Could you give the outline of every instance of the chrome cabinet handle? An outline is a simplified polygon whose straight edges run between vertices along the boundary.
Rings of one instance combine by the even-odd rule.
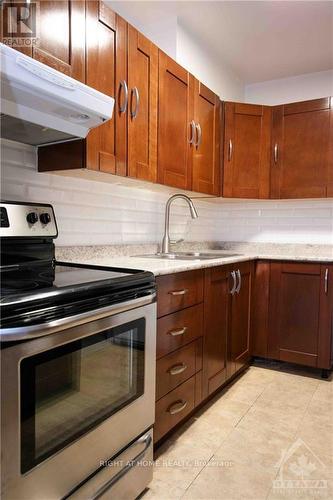
[[[233,279],[233,285],[231,291],[230,289],[230,294],[233,295],[234,295],[234,292],[235,294],[237,284],[236,279],[236,275],[235,271],[233,271],[231,272],[231,276]]]
[[[187,330],[187,329],[186,325],[185,327],[178,329],[169,331],[168,334],[175,337],[175,336],[179,336],[184,334]]]
[[[193,119],[190,123],[190,133],[189,144],[195,144],[195,137],[196,125]]]
[[[177,290],[171,291],[168,293],[174,296],[176,296],[185,295],[188,291],[188,289],[183,289],[181,290]]]
[[[196,128],[197,136],[197,140],[195,144],[196,148],[198,149],[200,146],[202,142],[202,131],[201,127],[199,123],[197,123],[195,127]]]
[[[172,415],[176,414],[182,411],[186,408],[187,404],[187,401],[181,400],[176,402],[171,405],[170,406],[167,411]]]
[[[238,277],[238,285],[235,291],[238,295],[239,294],[241,287],[242,280],[240,271],[239,268],[236,272],[236,276]]]
[[[170,374],[171,375],[177,375],[182,373],[187,369],[187,365],[183,363],[180,364],[176,365],[175,365],[168,369],[168,371]]]
[[[233,144],[231,139],[229,139],[228,152],[228,161],[231,161],[233,152]]]
[[[131,113],[131,118],[134,119],[136,118],[138,113],[140,101],[140,97],[139,92],[137,87],[134,87],[131,91],[131,108],[130,115]],[[134,111],[132,107],[133,102],[133,97],[135,97],[135,106]]]
[[[119,100],[119,112],[121,113],[125,113],[127,109],[128,101],[128,88],[127,84],[125,80],[121,80],[119,86],[118,98]],[[124,99],[122,105],[120,97],[123,90],[124,94]]]
[[[279,153],[278,149],[278,145],[277,142],[274,146],[274,163],[276,164],[278,161],[278,155],[279,157],[278,153]]]
[[[325,271],[324,284],[324,289],[326,296],[328,293],[328,282],[329,274],[329,270],[327,267]]]

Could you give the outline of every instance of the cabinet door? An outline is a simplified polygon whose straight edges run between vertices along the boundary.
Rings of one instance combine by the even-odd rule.
[[[332,367],[333,361],[333,345],[332,341],[333,331],[333,264],[322,264],[321,269],[320,305],[320,325],[319,330],[318,353],[318,362],[317,364],[318,368],[329,369]]]
[[[204,319],[204,359],[203,368],[204,374],[203,395],[206,397],[220,387],[226,379],[227,355],[227,336],[229,313],[229,300],[230,295],[229,288],[229,274],[225,266],[216,268],[210,268],[205,271]]]
[[[157,115],[158,51],[157,47],[130,25],[128,27],[128,90],[129,94],[128,127],[128,168],[129,176],[148,181],[156,182],[157,178]]]
[[[251,293],[252,277],[252,270],[253,264],[249,262],[240,264],[235,267],[237,289],[232,297],[231,304],[231,312],[228,337],[229,341],[228,356],[228,377],[231,376],[248,363],[251,355],[250,348]]]
[[[107,6],[104,1],[87,1],[87,84],[108,95],[115,97],[116,101],[112,119],[90,132],[87,138],[87,147],[86,168],[121,175],[126,175],[127,147],[127,115],[123,105],[125,96],[124,92],[127,75],[127,23]]]
[[[269,303],[270,261],[256,261],[254,268],[254,274],[252,290],[251,326],[251,355],[265,358],[267,358],[268,333]]]
[[[15,2],[4,2],[17,8],[17,16],[23,20],[20,24],[24,24],[29,9],[34,9],[32,16],[36,11],[37,35],[37,40],[35,44],[21,48],[15,44],[14,48],[55,69],[65,74],[83,82],[85,81],[85,1],[81,0],[55,1],[43,0],[36,3],[32,2],[22,2],[15,4]]]
[[[194,78],[183,68],[163,52],[159,51],[159,68],[158,125],[158,182],[167,185],[182,189],[191,189],[192,149],[190,142],[190,137],[191,131],[190,122],[193,118],[193,90]]]
[[[270,293],[269,332],[268,354],[271,358],[315,367],[318,366],[318,340],[321,323],[320,316],[320,310],[321,290],[324,285],[320,264],[304,263],[283,263],[273,262],[271,266]]]
[[[216,196],[220,196],[221,169],[220,156],[220,101],[218,96],[197,80],[195,80],[194,91],[194,120],[196,124],[195,144],[193,150],[193,173],[192,190]]]
[[[269,198],[270,143],[271,111],[269,107],[257,105],[228,102],[225,105],[224,165],[223,180],[223,196],[241,198]]]
[[[327,196],[329,177],[329,151],[332,146],[330,142],[330,122],[332,118],[331,105],[331,97],[296,103],[275,107],[273,113],[272,152],[271,185],[271,198],[315,198]]]

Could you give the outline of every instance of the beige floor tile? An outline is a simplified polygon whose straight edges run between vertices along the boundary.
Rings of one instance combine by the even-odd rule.
[[[273,387],[269,386],[265,390],[258,398],[255,402],[254,405],[259,408],[275,408],[279,409],[284,408],[286,409],[291,408],[301,409],[305,411],[311,400],[316,389],[308,389],[303,391],[296,388]]]
[[[215,499],[232,500],[248,499],[264,500],[269,492],[272,484],[272,475],[260,468],[246,466],[240,463],[226,464],[214,458],[210,464],[202,470],[187,490],[183,498],[189,500],[196,499],[211,500]]]
[[[333,402],[333,380],[329,381],[322,381],[319,383],[317,388],[315,392],[314,391],[313,399],[316,400],[327,402]]]
[[[226,421],[223,421],[214,415],[209,415],[204,418],[192,418],[183,426],[181,430],[176,433],[177,446],[189,445],[194,446],[197,453],[201,450],[204,453],[209,453],[213,454],[216,449],[220,446],[233,429],[232,425]]]
[[[285,407],[284,405],[278,406],[268,404],[265,406],[261,406],[255,405],[251,407],[246,416],[252,417],[258,420],[258,424],[263,423],[268,424],[276,428],[281,429],[287,425],[291,432],[295,432],[297,429],[304,414],[304,408],[299,409],[293,406]]]
[[[311,449],[315,453],[319,456],[333,456],[333,430],[331,426],[321,425],[314,423],[312,418],[306,417],[302,422],[297,432],[297,436],[299,436]]]
[[[333,435],[333,399],[330,401],[324,401],[316,399],[316,400],[312,399],[309,404],[306,411],[304,418],[306,420],[311,420],[314,426],[318,425],[323,426],[327,426],[331,428]]]
[[[272,474],[272,478],[276,474],[279,461],[283,452],[288,449],[292,441],[290,435],[277,430],[275,431],[269,428],[261,429],[259,433],[237,427],[228,438],[215,453],[214,456],[220,460],[238,462],[248,466],[254,465],[265,469]]]
[[[205,408],[200,412],[198,414],[198,418],[216,418],[220,425],[226,424],[228,425],[235,426],[246,413],[247,413],[251,406],[250,404],[234,400],[229,398],[225,398],[222,396],[211,405],[207,408]]]
[[[247,404],[252,405],[264,390],[265,386],[258,384],[247,382],[242,383],[240,380],[239,382],[230,387],[231,388],[224,393],[224,398],[229,399]]]

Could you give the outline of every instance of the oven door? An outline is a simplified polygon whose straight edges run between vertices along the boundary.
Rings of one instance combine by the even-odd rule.
[[[3,498],[60,499],[99,468],[101,463],[113,456],[154,424],[155,376],[156,308],[154,303],[119,314],[90,322],[50,335],[4,347],[1,352],[2,384],[2,447],[3,451],[2,474]]]

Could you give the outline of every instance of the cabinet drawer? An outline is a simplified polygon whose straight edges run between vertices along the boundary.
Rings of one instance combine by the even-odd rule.
[[[199,371],[202,366],[202,341],[200,339],[162,358],[157,361],[156,380],[156,400],[159,399]]]
[[[157,358],[160,358],[165,355],[180,348],[199,337],[203,334],[203,305],[199,304],[160,318],[157,322]]]
[[[157,442],[162,437],[185,417],[194,409],[195,403],[195,375],[168,394],[159,400],[156,404],[156,419],[154,429],[154,441]]]
[[[203,270],[196,270],[194,271],[190,271],[157,277],[157,307],[158,317],[171,313],[202,302],[203,298]]]

